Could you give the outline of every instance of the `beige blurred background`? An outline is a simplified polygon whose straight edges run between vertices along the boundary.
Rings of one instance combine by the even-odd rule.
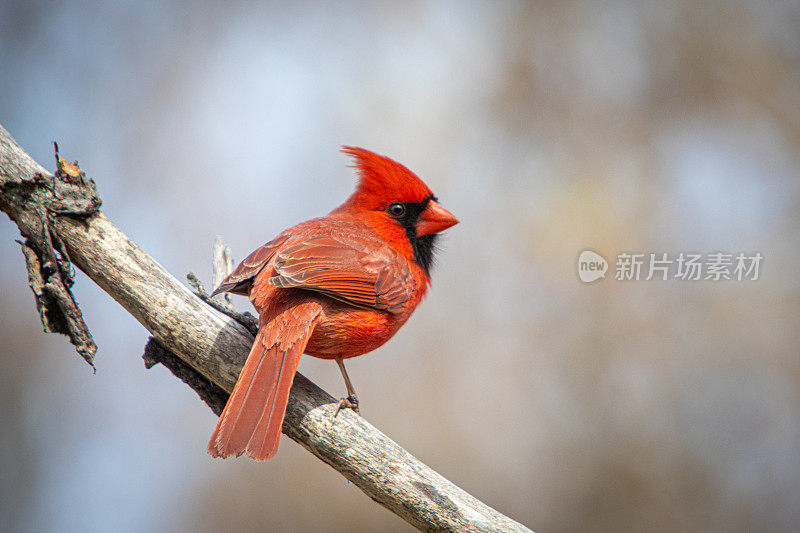
[[[718,1],[572,2],[300,2],[289,5],[265,2],[34,2],[6,0],[0,4],[0,121],[37,160],[52,168],[52,139],[97,181],[107,215],[177,277],[192,269],[209,282],[212,239],[221,234],[239,259],[292,223],[328,212],[350,193],[355,180],[338,146],[353,143],[390,155],[419,173],[462,222],[445,236],[432,292],[407,326],[386,346],[348,365],[368,419],[404,447],[477,497],[537,531],[798,531],[800,518],[800,8],[797,2]],[[216,419],[189,389],[160,367],[146,372],[140,357],[147,332],[82,274],[74,289],[99,347],[95,376],[61,337],[43,335],[27,284],[15,226],[3,217],[0,226],[0,521],[10,531],[407,531],[412,529],[287,438],[273,461],[211,460],[204,448]],[[759,281],[602,281],[586,286],[576,278],[576,256],[587,247],[612,259],[620,252],[759,252],[764,256]],[[300,370],[336,397],[345,390],[334,364],[306,358]]]

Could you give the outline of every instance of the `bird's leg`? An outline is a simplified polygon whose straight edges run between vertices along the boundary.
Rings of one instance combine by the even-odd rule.
[[[359,407],[359,402],[356,393],[345,368],[342,358],[337,357],[335,359],[339,367],[345,382],[348,396],[340,399],[334,416],[338,415],[338,412],[343,408],[348,408],[353,409],[356,413],[360,414]]]

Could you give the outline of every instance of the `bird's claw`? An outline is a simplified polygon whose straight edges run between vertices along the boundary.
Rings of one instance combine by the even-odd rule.
[[[353,410],[356,413],[360,415],[359,404],[358,398],[354,395],[350,395],[350,396],[342,398],[339,401],[335,412],[334,417],[338,415],[339,411],[344,408],[348,408]]]

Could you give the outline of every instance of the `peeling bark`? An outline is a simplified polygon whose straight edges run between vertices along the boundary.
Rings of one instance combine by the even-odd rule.
[[[71,164],[61,158],[55,145],[57,170],[55,175],[49,176],[44,169],[34,163],[13,159],[22,152],[9,136],[3,135],[0,139],[0,207],[16,223],[26,241],[18,241],[25,258],[29,282],[45,332],[59,333],[68,336],[78,353],[94,368],[93,362],[97,347],[85,322],[71,289],[74,282],[71,262],[64,243],[52,226],[58,217],[68,217],[81,220],[97,214],[101,203],[97,195],[95,184],[81,171],[76,162]],[[23,178],[21,172],[27,172],[27,179]]]

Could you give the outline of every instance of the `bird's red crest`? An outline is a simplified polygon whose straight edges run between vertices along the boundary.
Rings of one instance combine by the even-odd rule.
[[[420,178],[405,166],[389,158],[359,147],[345,146],[341,150],[355,159],[355,166],[359,171],[359,183],[356,191],[347,202],[370,209],[381,208],[392,201],[420,202],[432,196],[432,192]]]

